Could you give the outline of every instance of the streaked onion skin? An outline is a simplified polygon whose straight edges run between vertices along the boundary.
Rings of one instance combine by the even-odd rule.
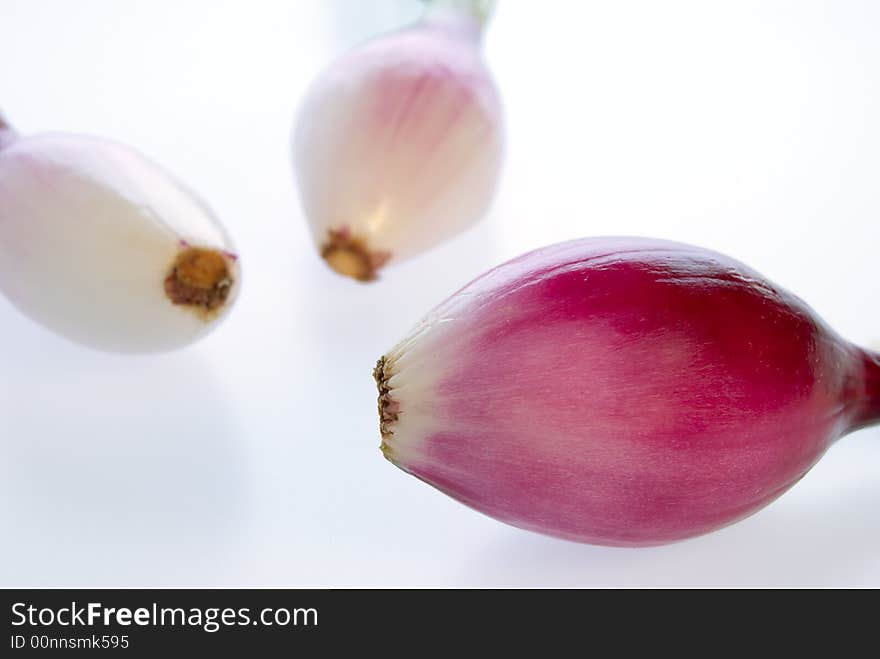
[[[806,304],[737,261],[711,251],[677,243],[633,238],[601,238],[571,241],[534,251],[484,274],[440,305],[377,365],[384,453],[391,462],[467,505],[515,526],[580,542],[618,546],[658,545],[706,533],[752,514],[794,485],[840,436],[880,420],[880,357],[846,342],[816,316]]]
[[[77,343],[103,351],[125,353],[153,353],[184,347],[210,332],[229,311],[239,290],[240,269],[234,247],[226,232],[203,202],[165,171],[129,147],[107,140],[79,135],[49,134],[25,137],[8,130],[0,134],[0,291],[24,314],[49,329]]]
[[[312,85],[300,110],[294,134],[293,160],[301,201],[316,246],[327,263],[339,273],[363,281],[375,279],[380,268],[423,252],[471,226],[487,212],[493,198],[500,171],[503,147],[502,109],[498,93],[482,58],[480,43],[483,16],[475,15],[478,0],[455,3],[434,1],[423,19],[415,25],[372,40],[337,59]]]

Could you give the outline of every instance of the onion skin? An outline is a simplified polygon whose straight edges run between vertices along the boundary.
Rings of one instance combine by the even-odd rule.
[[[467,229],[487,212],[497,187],[503,152],[503,122],[500,98],[480,52],[481,19],[466,8],[477,2],[465,2],[457,9],[454,3],[432,3],[424,18],[413,26],[372,40],[336,60],[312,85],[299,112],[293,138],[293,162],[302,205],[320,255],[336,272],[363,281],[374,280],[382,267],[412,257]]]
[[[880,358],[841,339],[803,302],[744,265],[721,254],[679,243],[633,238],[603,238],[572,241],[534,251],[486,273],[441,304],[406,339],[380,360],[376,373],[379,383],[384,453],[396,465],[473,508],[515,526],[571,540],[604,545],[637,547],[663,544],[706,533],[746,517],[780,496],[809,470],[835,440],[848,432],[880,421]]]

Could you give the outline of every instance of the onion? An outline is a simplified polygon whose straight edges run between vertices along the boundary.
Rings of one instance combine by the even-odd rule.
[[[21,312],[53,331],[77,343],[105,351],[133,353],[159,352],[187,345],[210,331],[229,310],[238,290],[239,265],[231,240],[206,206],[166,172],[126,146],[98,138],[60,134],[20,137],[0,118],[0,289]]]
[[[380,359],[374,373],[378,383],[382,451],[391,462],[465,504],[515,526],[576,541],[615,546],[656,545],[706,533],[751,515],[794,485],[839,437],[880,420],[880,356],[843,340],[803,302],[744,265],[721,254],[682,244],[637,238],[602,238],[571,241],[531,252],[485,273],[436,308],[410,335]]]
[[[294,164],[303,207],[319,253],[335,271],[362,281],[371,281],[382,266],[413,256],[468,228],[485,214],[494,194],[502,158],[502,113],[498,93],[481,57],[480,44],[482,29],[492,3],[481,0],[433,0],[422,20],[409,28],[374,39],[337,60],[312,86],[300,111],[294,135]]]

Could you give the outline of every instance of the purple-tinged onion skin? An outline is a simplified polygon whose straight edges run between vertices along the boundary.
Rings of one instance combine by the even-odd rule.
[[[802,301],[730,257],[693,246],[637,237],[575,240],[534,251],[491,270],[442,303],[408,337],[381,359],[378,369],[384,455],[396,465],[477,510],[518,527],[576,541],[613,546],[654,546],[710,532],[754,513],[794,485],[841,435],[880,421],[880,357],[844,341]]]

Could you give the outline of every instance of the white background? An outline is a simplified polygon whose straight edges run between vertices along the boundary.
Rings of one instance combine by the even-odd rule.
[[[158,357],[117,357],[77,348],[34,325],[0,299],[0,586],[527,586],[880,585],[880,430],[863,431],[843,439],[803,481],[776,503],[746,521],[712,535],[662,548],[629,551],[573,544],[510,528],[455,503],[381,459],[371,369],[375,360],[433,305],[481,271],[530,247],[590,234],[642,234],[683,240],[728,252],[809,301],[842,335],[862,344],[880,343],[880,4],[871,0],[501,2],[484,47],[506,102],[509,145],[502,187],[491,216],[479,227],[425,256],[387,271],[381,282],[367,287],[335,276],[313,254],[291,176],[288,141],[298,101],[311,78],[338,53],[373,33],[405,23],[420,11],[415,0],[123,0],[0,0],[0,105],[22,133],[59,130],[98,134],[128,142],[163,164],[203,195],[229,227],[243,256],[244,286],[238,306],[222,327],[193,349]]]

